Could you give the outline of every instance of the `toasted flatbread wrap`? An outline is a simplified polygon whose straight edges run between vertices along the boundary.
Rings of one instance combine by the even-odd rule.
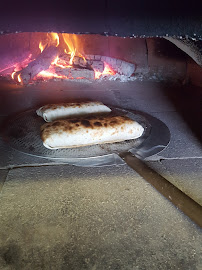
[[[55,104],[51,104],[43,106],[36,111],[37,115],[41,116],[47,122],[51,122],[58,119],[77,117],[85,115],[96,114],[107,113],[111,112],[111,109],[109,108],[101,102],[79,102],[77,103],[69,103]]]
[[[126,140],[135,139],[139,137],[143,134],[144,128],[138,123],[125,116],[108,116],[99,117],[94,116],[86,117],[82,119],[73,119],[57,120],[51,123],[44,124],[41,128],[41,138],[45,147],[50,149],[67,148],[79,147],[84,146],[98,144],[111,143],[118,142]]]

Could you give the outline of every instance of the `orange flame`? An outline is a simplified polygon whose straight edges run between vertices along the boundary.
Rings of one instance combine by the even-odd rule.
[[[41,52],[42,53],[44,49],[48,44],[49,47],[52,43],[52,45],[54,44],[57,48],[60,42],[59,39],[59,35],[56,33],[47,33],[47,37],[45,41],[44,39],[42,43],[42,41],[39,42],[39,48]]]
[[[11,75],[12,79],[14,79],[14,76],[16,72],[15,70]]]
[[[59,60],[59,56],[57,56],[53,61],[51,64],[52,65],[56,65],[58,60]]]
[[[73,60],[76,52],[76,47],[75,50],[71,52],[71,57],[69,62],[71,66],[73,64]]]
[[[54,78],[52,77],[57,78],[65,78],[63,77],[67,78],[66,77],[62,75],[57,75],[59,74],[46,70],[44,70],[37,74],[37,77],[50,78]]]
[[[71,65],[67,64],[68,63],[64,60],[59,58],[59,56],[57,56],[53,61],[51,64],[53,67],[54,65],[60,67],[64,69],[65,68],[71,67]]]
[[[49,33],[50,36],[53,41],[56,42],[56,46],[57,48],[60,42],[59,39],[59,35],[56,33]]]
[[[68,54],[71,54],[70,64],[72,64],[74,56],[77,55],[81,57],[86,61],[85,56],[84,58],[84,53],[83,48],[81,42],[79,42],[78,36],[75,34],[69,34],[63,33],[62,36],[65,43],[67,47],[67,49],[64,49],[64,52]]]
[[[80,56],[86,63],[87,61],[85,57],[81,41],[83,39],[79,39],[77,35],[73,34],[68,34],[46,33],[43,37],[38,46],[41,52],[42,53],[46,46],[54,46],[59,47],[57,46],[63,47],[65,53],[69,55],[69,57],[64,56],[64,55],[60,58],[59,56],[55,57],[48,69],[42,71],[36,76],[35,76],[34,80],[39,79],[58,78],[63,79],[77,79],[75,78],[71,77],[71,71],[69,76],[62,75],[61,69],[72,67],[74,61],[74,57]],[[23,83],[23,81],[20,74],[17,75],[16,72],[20,71],[35,59],[31,59],[32,55],[30,53],[29,57],[22,62],[13,65],[14,69],[11,75],[12,79],[17,79],[18,83]],[[95,79],[99,79],[102,76],[108,76],[117,74],[108,64],[104,62],[104,68],[103,72],[94,69]],[[81,79],[83,78],[76,78]]]
[[[42,42],[39,43],[39,48],[41,52],[42,53],[45,47],[45,46],[42,45]]]
[[[17,77],[19,83],[23,82],[22,81],[22,78],[21,80],[20,73]]]
[[[79,57],[83,58],[83,59],[85,62],[86,64],[87,61],[85,57],[81,54],[79,52]]]
[[[103,72],[97,71],[99,70],[94,70],[95,74],[95,79],[99,79],[102,75],[110,76],[108,75],[115,75],[116,73],[108,64],[104,62],[104,68]]]

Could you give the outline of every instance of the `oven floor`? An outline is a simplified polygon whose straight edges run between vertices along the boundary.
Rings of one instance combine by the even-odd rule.
[[[125,165],[96,168],[85,168],[72,166],[49,160],[26,155],[9,148],[7,144],[0,140],[0,198],[1,202],[0,213],[0,269],[124,269],[202,269],[201,259],[202,253],[201,245],[202,237],[201,230],[165,199],[134,171]],[[144,82],[136,81],[127,83],[107,82],[96,84],[80,84],[70,83],[66,85],[56,83],[48,85],[30,86],[26,88],[1,86],[0,97],[0,121],[4,121],[8,115],[36,107],[49,102],[60,102],[65,99],[86,98],[96,99],[110,105],[145,111],[165,122],[171,131],[171,141],[168,147],[159,154],[149,158],[146,163],[188,195],[202,205],[202,191],[201,187],[202,169],[201,129],[200,125],[201,113],[200,103],[202,94],[201,89],[189,86],[170,85],[160,82]]]
[[[131,269],[201,269],[202,236],[201,230],[196,226],[169,202],[157,192],[128,166],[99,168],[82,168],[66,165],[50,166],[19,168],[9,170],[1,195],[0,244],[0,269]]]

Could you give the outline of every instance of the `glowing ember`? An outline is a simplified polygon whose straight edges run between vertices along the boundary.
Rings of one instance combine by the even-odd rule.
[[[42,71],[39,73],[38,73],[37,77],[50,78],[65,78],[63,77],[67,78],[65,76],[59,75],[53,72],[46,70],[47,71],[44,70]]]
[[[33,80],[42,79],[46,80],[54,78],[65,79],[85,79],[87,73],[83,72],[85,74],[84,78],[82,75],[82,71],[78,71],[84,69],[91,70],[92,73],[94,69],[94,78],[99,79],[102,75],[103,77],[117,74],[108,64],[99,60],[102,64],[104,63],[104,68],[103,72],[100,71],[90,64],[89,64],[91,60],[89,59],[86,60],[82,46],[79,42],[77,35],[73,34],[67,34],[47,33],[39,42],[38,46],[41,53],[44,52],[43,55],[45,55],[45,50],[52,46],[59,47],[58,54],[59,54],[51,63],[48,69],[44,69],[35,76]],[[46,63],[46,56],[43,59],[43,56],[40,58],[40,54],[35,58],[37,59],[32,59],[32,54],[30,54],[28,58],[23,61],[12,66],[13,67],[13,71],[10,77],[20,83],[23,83],[24,77],[18,72],[22,70],[35,60],[41,59],[35,65],[41,64]],[[32,72],[32,65],[28,66]],[[77,72],[80,76],[76,77]],[[69,71],[64,69],[71,69]],[[17,76],[16,71],[19,75]],[[33,66],[34,71],[35,66]],[[99,64],[97,67],[99,68]]]
[[[51,64],[53,66],[57,66],[63,69],[66,68],[71,67],[71,65],[66,61],[62,59],[57,56]]]
[[[58,60],[59,60],[59,59],[58,55],[51,64],[52,65],[56,65]]]
[[[107,76],[111,75],[115,75],[116,74],[114,70],[106,63],[104,61],[104,68],[103,72],[102,72],[95,70],[94,69],[95,75],[95,79],[99,79],[102,75]]]
[[[43,79],[47,79],[45,80],[50,79],[56,78],[65,79],[69,79],[66,76],[57,74],[55,71],[55,69],[53,65],[51,65],[48,70],[44,70],[37,74],[37,76],[35,76],[34,80],[37,80],[38,78]]]

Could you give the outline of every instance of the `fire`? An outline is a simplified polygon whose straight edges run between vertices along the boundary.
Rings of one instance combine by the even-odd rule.
[[[41,54],[44,50],[46,46],[55,45],[57,47],[59,46],[60,42],[59,35],[56,33],[47,33],[46,35],[46,39],[42,41],[39,42],[39,48],[41,52]]]
[[[42,45],[42,42],[39,43],[39,48],[41,52],[42,53],[45,47],[45,46]]]
[[[40,73],[38,73],[37,77],[52,78],[67,78],[65,76],[59,75],[53,72],[46,70],[41,71]]]
[[[14,79],[14,76],[16,72],[15,70],[11,75],[12,79]]]
[[[57,61],[59,60],[59,56],[57,56],[51,64],[52,65],[57,65]]]
[[[107,76],[111,75],[115,75],[116,74],[114,70],[106,63],[104,61],[104,68],[103,72],[102,72],[95,70],[94,69],[95,75],[95,79],[99,79],[102,75],[107,75]]]
[[[22,81],[21,76],[20,78],[20,73],[17,77],[18,82],[21,83]]]
[[[59,35],[56,33],[49,33],[49,34],[54,42],[56,42],[56,46],[57,48],[60,42],[59,39]]]
[[[59,47],[58,55],[51,63],[48,69],[42,71],[35,76],[33,80],[44,78],[44,79],[53,78],[68,79],[72,79],[76,78],[71,74],[75,74],[77,68],[88,68],[88,65],[82,64],[87,61],[84,55],[85,55],[81,41],[78,37],[78,35],[72,34],[68,34],[60,33],[62,34],[52,33],[45,33],[42,37],[38,44],[38,49],[39,47],[41,53],[49,47],[52,46]],[[13,64],[13,71],[10,76],[13,79],[19,82],[19,83],[23,83],[23,79],[19,73],[17,74],[15,73],[20,71],[29,65],[34,59],[31,53],[28,58],[19,63]],[[102,73],[94,68],[95,79],[99,79],[102,75],[103,76],[115,75],[116,73],[108,64],[104,62],[104,69]],[[71,73],[71,68],[75,68],[73,73]],[[66,70],[62,71],[62,69],[70,69],[70,71]],[[76,65],[78,66],[74,66],[74,62]],[[84,77],[78,77],[80,79]],[[36,59],[37,60],[38,55]]]
[[[75,50],[71,52],[71,57],[69,62],[71,66],[73,64],[73,60],[76,52],[76,48]]]
[[[83,58],[84,61],[87,62],[85,57],[81,54],[79,52],[79,57]]]
[[[58,55],[53,61],[51,64],[53,66],[57,66],[64,69],[65,68],[71,67],[71,65],[70,64],[66,64],[68,63],[64,60],[60,58],[59,57]]]
[[[78,36],[74,34],[69,34],[63,33],[62,36],[65,43],[67,47],[67,49],[64,49],[64,52],[71,55],[70,64],[71,65],[72,65],[73,61],[75,55],[78,55],[80,57],[82,57],[86,62],[85,56],[84,58],[84,53],[83,49],[82,44],[79,43]],[[68,53],[67,51],[68,48]],[[76,53],[77,51],[77,54]]]

